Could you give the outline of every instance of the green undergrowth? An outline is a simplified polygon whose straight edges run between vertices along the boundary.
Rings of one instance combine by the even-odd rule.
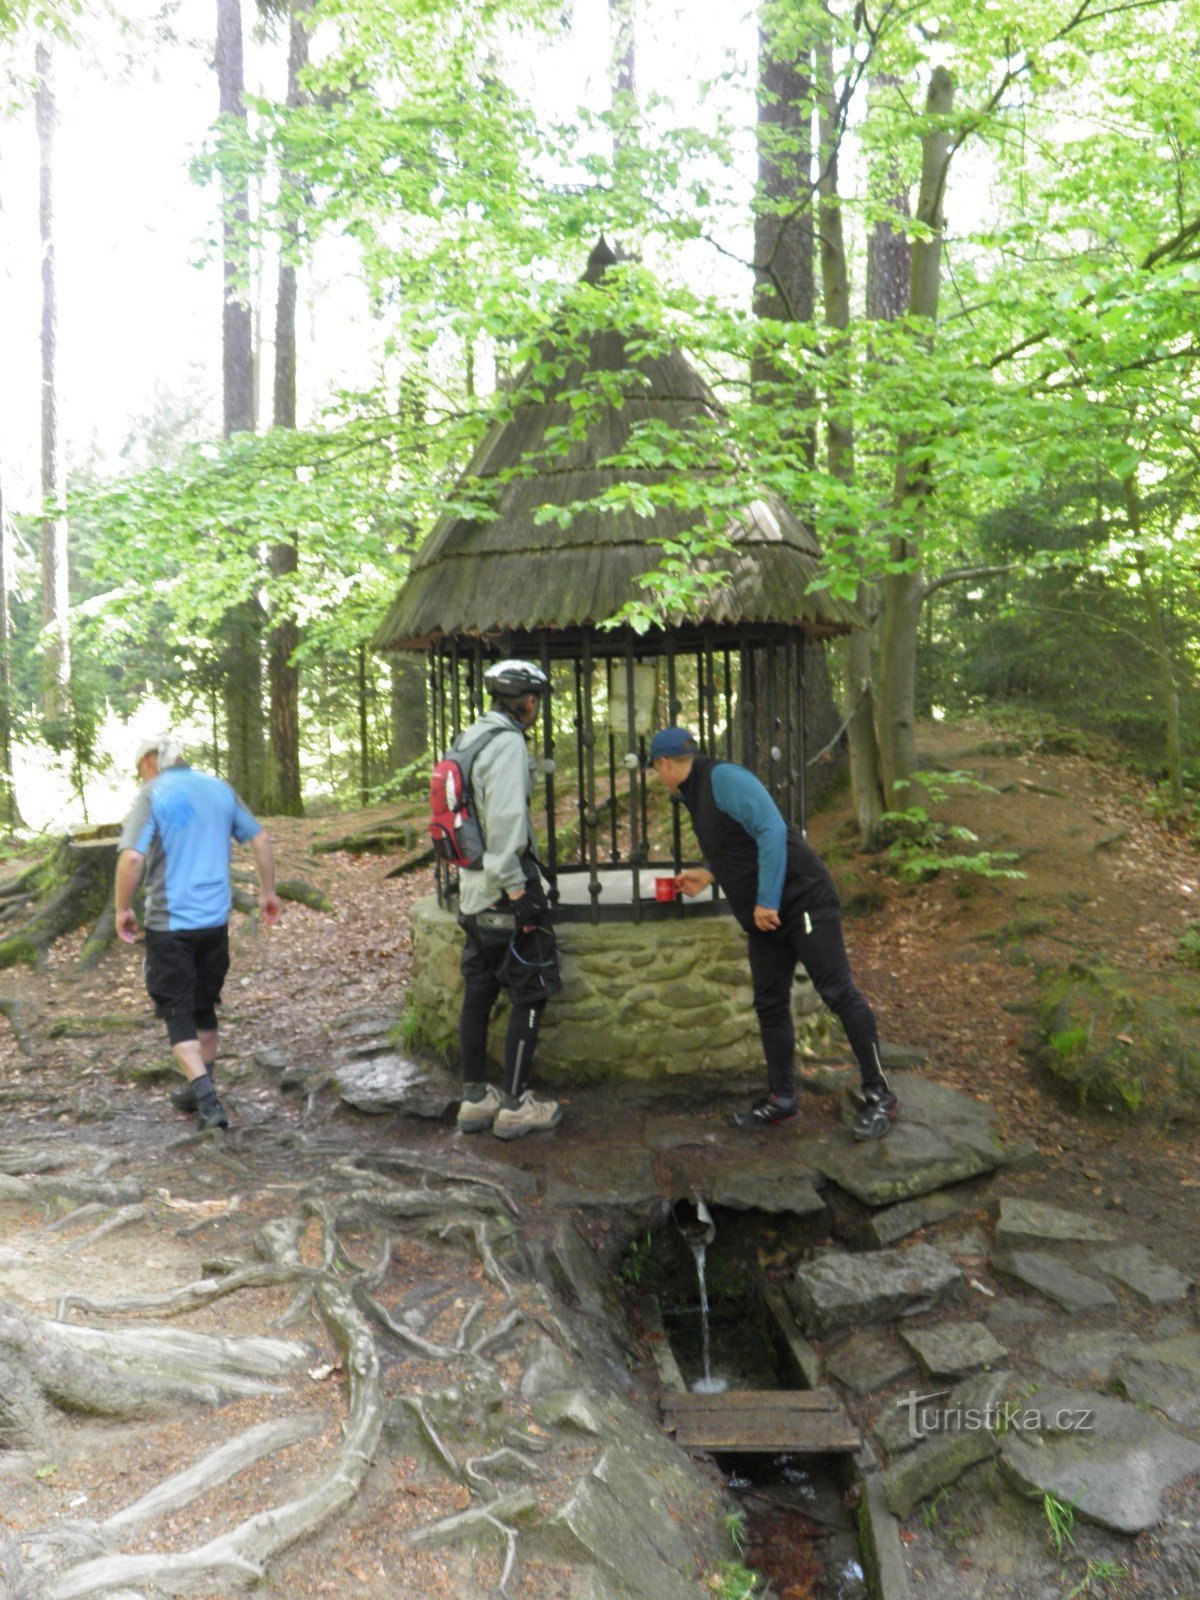
[[[1051,1083],[1081,1107],[1126,1118],[1196,1122],[1200,1105],[1200,1021],[1190,980],[1170,980],[1153,991],[1109,967],[1076,964],[1043,972],[1039,980],[1035,1054],[1038,1065]]]
[[[964,845],[980,844],[978,836],[968,827],[934,817],[931,808],[943,806],[953,792],[994,793],[993,789],[963,770],[919,772],[908,782],[895,786],[911,791],[915,804],[883,813],[881,821],[886,856],[902,883],[919,884],[943,875],[962,881],[973,879],[1022,879],[1025,875],[1013,866],[1018,859],[1017,853],[985,849],[963,850]]]

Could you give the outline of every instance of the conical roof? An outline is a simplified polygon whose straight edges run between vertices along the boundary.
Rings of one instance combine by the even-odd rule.
[[[466,469],[463,482],[492,490],[490,518],[443,515],[422,544],[405,581],[374,640],[381,648],[417,648],[438,637],[483,636],[498,632],[571,629],[602,622],[644,592],[638,581],[663,558],[663,544],[695,529],[700,515],[692,506],[656,505],[644,516],[627,503],[614,510],[587,509],[557,518],[544,512],[590,500],[621,483],[663,484],[678,476],[671,468],[605,465],[628,445],[636,427],[649,421],[680,429],[713,423],[722,409],[694,366],[677,350],[646,353],[615,328],[590,333],[578,346],[584,353],[562,366],[562,349],[552,334],[512,385],[503,417],[493,424]],[[823,592],[806,592],[820,562],[814,537],[780,501],[765,495],[750,499],[725,530],[733,547],[694,565],[720,576],[687,622],[802,624],[815,634],[843,633],[861,624],[852,606]],[[621,375],[615,402],[589,406],[583,428],[570,396],[604,383],[603,373]],[[592,254],[583,281],[595,283],[615,258],[602,239]]]

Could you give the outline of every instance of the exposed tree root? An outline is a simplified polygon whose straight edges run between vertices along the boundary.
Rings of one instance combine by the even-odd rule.
[[[117,853],[116,838],[79,837],[59,840],[50,856],[33,870],[27,885],[45,896],[32,916],[0,941],[0,968],[40,962],[50,944],[63,934],[98,916],[110,894]]]
[[[276,881],[276,892],[280,898],[304,905],[310,909],[325,913],[331,913],[334,908],[327,894],[322,890],[304,880],[289,878],[284,878]]]
[[[520,1489],[499,1497],[483,1505],[470,1507],[463,1511],[415,1529],[406,1536],[405,1543],[414,1545],[445,1537],[453,1536],[478,1524],[492,1522],[499,1524],[502,1517],[518,1517],[536,1509],[536,1497],[530,1489]]]
[[[372,1155],[351,1163],[339,1163],[338,1169],[352,1176],[373,1169],[408,1171],[427,1177],[431,1175],[454,1182],[460,1182],[497,1193],[513,1219],[521,1216],[520,1207],[509,1191],[500,1183],[488,1177],[430,1162],[426,1157],[408,1157],[398,1154]]]
[[[112,1215],[69,1245],[66,1253],[72,1255],[76,1254],[109,1235],[123,1228],[144,1220],[149,1216],[149,1208],[143,1204],[135,1204],[122,1207]]]

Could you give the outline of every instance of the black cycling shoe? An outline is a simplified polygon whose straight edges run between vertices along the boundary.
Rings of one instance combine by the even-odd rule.
[[[217,1129],[228,1129],[229,1121],[226,1113],[221,1103],[214,1095],[211,1100],[197,1107],[196,1114],[199,1126],[202,1130]]]
[[[797,1109],[794,1101],[780,1101],[772,1094],[757,1100],[748,1110],[734,1114],[732,1119],[736,1127],[751,1130],[759,1129],[794,1120],[797,1115]]]
[[[899,1101],[895,1093],[889,1091],[882,1094],[866,1095],[861,1098],[852,1126],[853,1137],[857,1140],[871,1140],[883,1138],[887,1135],[898,1113]]]
[[[193,1113],[197,1111],[197,1104],[194,1080],[187,1080],[182,1087],[169,1090],[169,1097],[173,1105],[182,1112]],[[209,1071],[210,1079],[212,1076],[212,1067]]]

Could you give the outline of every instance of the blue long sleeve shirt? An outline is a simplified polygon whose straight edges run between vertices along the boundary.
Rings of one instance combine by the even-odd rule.
[[[755,841],[758,858],[757,905],[776,911],[780,907],[787,863],[787,825],[769,792],[757,777],[747,769],[735,764],[722,762],[713,766],[711,778],[713,800],[720,810],[739,824]]]

